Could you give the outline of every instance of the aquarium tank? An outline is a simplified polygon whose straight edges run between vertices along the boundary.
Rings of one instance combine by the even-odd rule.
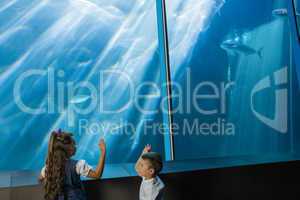
[[[0,171],[21,170],[39,170],[45,163],[49,138],[53,130],[61,129],[73,133],[77,146],[76,159],[84,159],[93,166],[97,163],[99,155],[98,142],[100,138],[104,138],[108,147],[107,164],[134,163],[146,144],[151,144],[153,149],[163,155],[165,161],[178,161],[203,160],[213,158],[232,159],[243,156],[251,156],[254,162],[268,162],[275,158],[295,158],[300,149],[299,116],[299,83],[297,75],[300,65],[295,60],[295,46],[300,45],[295,30],[297,19],[299,24],[299,1],[269,0],[131,0],[124,1],[117,0],[1,0],[0,5],[0,151]],[[170,151],[175,156],[170,158]]]

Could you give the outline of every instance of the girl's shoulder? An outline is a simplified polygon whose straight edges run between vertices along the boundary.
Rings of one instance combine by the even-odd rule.
[[[78,174],[85,177],[87,176],[89,172],[92,168],[85,160],[75,160],[72,162],[76,162],[76,170]]]
[[[71,163],[79,166],[87,164],[88,163],[84,160],[80,159],[81,160],[74,159],[70,159],[69,162]]]

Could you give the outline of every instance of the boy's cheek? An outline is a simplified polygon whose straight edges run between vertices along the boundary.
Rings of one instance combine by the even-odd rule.
[[[136,170],[137,174],[141,175],[140,174],[140,167],[138,165],[135,170]]]
[[[137,171],[138,176],[142,177],[143,175],[144,174],[140,171]]]

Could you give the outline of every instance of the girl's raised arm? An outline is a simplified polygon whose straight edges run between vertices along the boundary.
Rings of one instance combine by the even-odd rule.
[[[87,177],[92,178],[98,179],[102,177],[104,166],[106,154],[106,145],[104,140],[102,138],[99,143],[99,148],[101,151],[101,156],[99,158],[98,164],[96,168],[96,170],[90,170]]]

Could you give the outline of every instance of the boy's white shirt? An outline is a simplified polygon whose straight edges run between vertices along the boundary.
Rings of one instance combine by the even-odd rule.
[[[77,174],[81,176],[86,177],[88,176],[89,172],[92,168],[85,160],[79,160],[76,164],[76,170]],[[44,166],[41,171],[41,175],[44,179],[45,177],[45,171],[46,167]]]
[[[165,186],[161,179],[157,176],[153,178],[148,180],[147,180],[143,177],[142,176],[143,180],[140,187],[140,200],[159,200],[163,199],[161,197],[163,190]]]

